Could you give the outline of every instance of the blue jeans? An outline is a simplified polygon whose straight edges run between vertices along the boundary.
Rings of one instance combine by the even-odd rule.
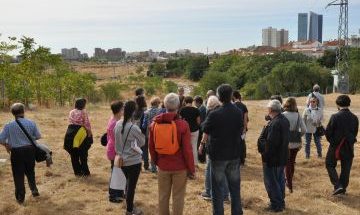
[[[263,167],[264,181],[265,187],[269,197],[272,209],[283,209],[285,206],[285,181],[284,170],[284,166],[276,167],[269,167],[264,162]]]
[[[211,166],[210,159],[207,157],[205,173],[205,192],[210,196],[212,196],[211,181]],[[223,188],[224,195],[224,199],[228,198],[229,194],[229,189],[227,183],[227,181],[225,181],[225,184]]]
[[[243,214],[241,202],[240,191],[240,158],[235,160],[223,161],[210,161],[211,167],[211,179],[212,195],[213,215],[224,215],[224,193],[223,189],[227,181],[231,198],[231,214],[236,215]]]
[[[317,150],[318,156],[322,157],[322,150],[321,141],[321,137],[316,135],[317,134],[306,133],[305,137],[306,141],[305,151],[307,159],[309,156],[310,158],[310,145],[312,138],[312,136],[314,136],[314,140]]]

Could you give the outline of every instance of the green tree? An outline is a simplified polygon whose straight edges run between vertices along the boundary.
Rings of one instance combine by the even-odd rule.
[[[209,62],[207,57],[205,56],[201,56],[199,57],[195,57],[191,59],[186,67],[186,71],[187,77],[191,80],[196,81],[200,80],[203,76],[205,72],[208,68],[209,66]]]
[[[317,60],[319,64],[327,68],[334,68],[336,63],[336,51],[332,50],[325,50],[324,55],[320,58]]]
[[[201,90],[203,96],[204,95],[205,95],[208,90],[213,90],[215,91],[219,85],[224,84],[226,83],[231,85],[234,86],[232,79],[228,74],[220,72],[216,72],[212,71],[211,72],[207,72],[201,80],[200,79],[199,86]]]

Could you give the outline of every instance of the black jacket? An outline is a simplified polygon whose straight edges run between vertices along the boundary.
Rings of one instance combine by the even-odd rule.
[[[259,141],[259,151],[262,155],[263,162],[266,163],[268,167],[272,167],[285,166],[287,162],[288,158],[289,132],[290,134],[290,124],[286,117],[282,114],[279,115],[272,119],[269,123],[265,128],[260,136]]]
[[[347,141],[351,145],[352,145],[356,142],[356,138],[358,131],[359,126],[359,122],[357,116],[352,113],[349,109],[342,109],[337,113],[332,115],[327,126],[325,134],[327,139],[332,147],[335,147],[339,145],[341,141],[341,139],[345,137]]]
[[[239,159],[241,154],[240,151],[242,142],[241,137],[244,125],[243,120],[243,116],[242,111],[230,103],[229,104],[225,104],[210,113],[203,124],[203,132],[210,135],[210,141],[208,146],[209,154],[211,160],[217,160],[222,161]]]

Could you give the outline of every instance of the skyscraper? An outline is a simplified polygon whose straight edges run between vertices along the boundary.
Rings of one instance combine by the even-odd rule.
[[[314,41],[322,42],[322,38],[323,20],[323,16],[319,14],[313,13],[315,12],[310,12],[309,29],[309,40]]]
[[[308,40],[307,33],[308,35],[308,14],[306,13],[299,13],[298,16],[298,41],[304,41]]]
[[[288,31],[284,29],[279,30],[279,32],[276,28],[268,27],[270,28],[263,29],[262,32],[262,45],[265,46],[270,46],[276,48],[288,43]]]

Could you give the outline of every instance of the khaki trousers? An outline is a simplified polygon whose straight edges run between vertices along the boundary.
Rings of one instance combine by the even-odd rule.
[[[172,194],[172,207],[173,215],[182,215],[184,207],[184,200],[186,191],[187,175],[187,170],[179,171],[165,171],[159,170],[158,175],[158,180],[159,202],[159,215],[170,215],[169,203],[171,192]]]

